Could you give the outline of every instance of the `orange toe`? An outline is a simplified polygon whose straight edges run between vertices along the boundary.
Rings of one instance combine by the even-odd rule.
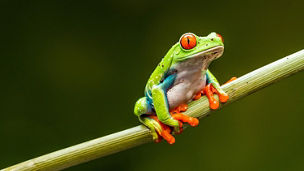
[[[237,77],[233,77],[225,83],[223,84],[226,84],[231,82],[237,79]]]
[[[173,114],[172,117],[177,120],[184,122],[186,122],[190,125],[193,126],[197,126],[199,124],[199,120],[197,118],[191,117],[188,116],[180,113],[176,114]]]
[[[218,93],[218,91],[214,88],[212,84],[210,82],[210,89],[213,94],[216,93]]]
[[[192,117],[190,117],[188,123],[193,127],[198,126],[199,122],[200,121],[196,118]]]
[[[215,100],[210,100],[209,98],[209,105],[211,109],[217,109],[219,106],[219,102],[218,101],[214,99]]]
[[[230,97],[226,94],[219,94],[219,100],[223,103],[227,102],[229,98]]]
[[[175,138],[170,134],[171,130],[170,132],[166,130],[165,130],[163,131],[162,131],[160,135],[170,144],[174,144],[175,142]]]
[[[207,84],[209,85],[206,85],[203,91],[204,91],[204,93],[207,97],[209,101],[209,105],[211,109],[217,109],[219,106],[219,102],[215,99],[213,95],[214,91],[216,92],[214,93],[218,92],[214,89],[216,88],[213,88],[212,84]]]
[[[174,109],[170,111],[171,114],[183,112],[187,111],[188,107],[188,105],[186,104],[182,104],[178,106]]]
[[[199,93],[198,93],[194,96],[193,100],[197,100],[201,98],[202,94],[200,91]]]
[[[186,104],[182,104],[178,106],[179,113],[180,112],[184,112],[188,109],[188,105]]]

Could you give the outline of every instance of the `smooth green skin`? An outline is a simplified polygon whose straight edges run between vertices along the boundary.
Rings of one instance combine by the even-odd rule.
[[[159,124],[154,120],[147,117],[147,114],[151,114],[149,107],[147,103],[147,96],[152,99],[157,116],[160,121],[165,124],[174,127],[175,132],[179,132],[179,126],[178,121],[172,118],[169,112],[169,108],[168,103],[166,97],[166,92],[163,91],[163,87],[159,86],[169,70],[175,68],[173,67],[193,57],[193,55],[218,46],[223,46],[223,43],[220,37],[218,37],[214,32],[205,37],[200,37],[195,35],[197,43],[195,47],[191,49],[187,50],[181,47],[180,42],[178,42],[172,46],[165,56],[158,65],[151,75],[146,85],[145,89],[145,93],[146,97],[143,97],[138,100],[135,105],[134,112],[139,118],[142,123],[151,129],[152,133],[154,139],[158,139],[157,138],[156,130],[159,134],[161,132],[161,128]],[[209,82],[220,92],[224,93],[215,77],[211,73],[210,71],[205,68],[202,71],[202,73],[206,73]]]

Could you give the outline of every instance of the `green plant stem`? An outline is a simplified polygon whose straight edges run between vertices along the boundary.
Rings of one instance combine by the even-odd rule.
[[[14,170],[19,171],[42,170],[59,170],[83,163],[97,158],[105,156],[131,148],[150,142],[152,142],[152,137],[149,129],[141,125],[129,129],[106,136],[92,140],[73,146],[47,154],[12,166],[2,170],[5,171],[10,171]],[[250,94],[285,77],[289,76],[304,69],[304,50],[302,50],[297,52],[258,69],[247,74],[230,83],[223,85],[222,88],[228,93],[230,98],[227,104],[219,106],[221,107]],[[211,112],[207,97],[202,97],[201,99],[190,103],[189,108],[185,114],[190,116],[202,118]]]

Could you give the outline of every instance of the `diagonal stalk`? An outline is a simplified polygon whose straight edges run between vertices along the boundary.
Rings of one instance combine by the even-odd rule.
[[[83,163],[94,159],[112,154],[150,142],[152,142],[152,137],[149,129],[141,125],[129,129],[89,141],[63,149],[26,161],[4,169],[1,171],[13,171],[50,170],[59,170]],[[297,52],[251,72],[230,83],[223,85],[222,88],[228,93],[230,98],[227,104],[219,106],[221,107],[259,90],[281,79],[289,76],[300,71],[304,70],[304,50],[302,50]],[[185,114],[190,116],[202,118],[211,112],[208,101],[206,97],[202,97],[201,99],[190,103],[189,108]]]

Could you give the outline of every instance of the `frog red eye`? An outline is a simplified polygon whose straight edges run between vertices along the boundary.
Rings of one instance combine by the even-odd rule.
[[[183,48],[189,50],[187,49],[191,49],[195,47],[196,45],[196,38],[194,34],[190,33],[187,33],[183,35],[180,40],[180,44],[182,47]]]
[[[217,32],[217,35],[221,40],[223,43],[224,41],[223,37],[219,34]]]

